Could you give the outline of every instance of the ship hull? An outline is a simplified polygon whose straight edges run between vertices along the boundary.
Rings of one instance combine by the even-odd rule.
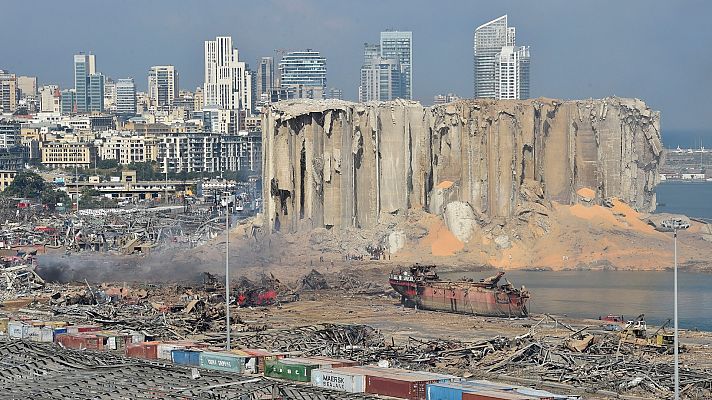
[[[465,282],[444,282],[422,283],[390,279],[389,283],[403,298],[405,302],[426,310],[441,311],[484,316],[509,317],[528,317],[528,311],[526,305],[527,298],[516,292],[508,291],[501,288],[489,288],[472,285]]]

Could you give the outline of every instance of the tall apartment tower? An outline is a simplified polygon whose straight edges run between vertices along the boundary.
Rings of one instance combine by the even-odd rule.
[[[407,77],[403,67],[397,58],[385,58],[380,55],[380,45],[375,45],[366,43],[364,46],[364,64],[361,69],[360,83],[359,88],[359,102],[378,101],[386,101],[398,98],[407,98],[406,89],[406,81]]]
[[[178,73],[173,65],[165,65],[163,66],[154,66],[150,68],[148,79],[148,92],[151,103],[151,105],[157,109],[166,109],[170,108],[178,97],[179,90],[178,81]]]
[[[74,56],[74,85],[76,100],[76,112],[81,113],[85,113],[89,111],[89,76],[96,73],[95,66],[95,56],[91,54],[78,54]]]
[[[17,93],[18,95],[17,82],[17,78],[15,74],[0,70],[0,113],[11,113],[16,111],[18,102]]]
[[[400,64],[404,78],[404,86],[402,99],[412,99],[413,87],[413,71],[412,67],[413,59],[413,45],[412,32],[408,31],[386,31],[380,33],[380,55],[385,59],[396,59]]]
[[[325,98],[326,93],[327,75],[326,58],[322,56],[320,52],[310,49],[303,51],[296,51],[287,53],[282,59],[279,64],[280,76],[280,89],[287,91],[287,98],[304,98],[321,99]]]
[[[115,84],[116,96],[116,101],[115,110],[116,115],[129,118],[135,116],[137,111],[136,89],[134,81],[131,77],[126,79],[118,79]]]
[[[244,111],[249,114],[252,109],[252,101],[251,76],[244,62],[239,61],[238,50],[232,46],[232,38],[228,36],[222,36],[212,40],[205,41],[205,70],[203,96],[205,106],[217,106],[224,109]]]
[[[270,102],[275,83],[274,76],[274,61],[273,57],[262,57],[259,62],[256,77],[256,97],[255,101],[262,105]]]
[[[515,47],[516,41],[516,28],[508,26],[507,14],[481,25],[475,29],[474,35],[473,54],[474,97],[478,98],[509,99],[524,99],[529,97],[529,47]],[[512,83],[510,79],[516,79]]]

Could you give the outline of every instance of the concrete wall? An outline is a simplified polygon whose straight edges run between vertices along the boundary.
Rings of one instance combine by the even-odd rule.
[[[263,117],[263,166],[265,215],[271,228],[286,232],[315,228],[374,227],[386,214],[404,215],[408,208],[429,208],[434,201],[442,209],[442,191],[434,188],[442,181],[453,181],[446,202],[458,200],[469,203],[476,212],[487,217],[513,218],[532,190],[539,193],[544,200],[570,204],[576,201],[576,191],[582,187],[594,188],[599,198],[618,197],[640,210],[649,211],[655,208],[654,187],[657,183],[661,148],[658,112],[650,110],[641,100],[608,98],[599,100],[567,101],[540,99],[516,101],[466,100],[426,108],[413,101],[356,104],[338,100],[318,101],[300,100],[271,104]]]

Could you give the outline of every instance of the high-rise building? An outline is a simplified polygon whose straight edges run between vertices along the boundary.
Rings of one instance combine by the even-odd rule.
[[[204,106],[204,100],[203,91],[202,87],[197,87],[194,93],[193,97],[194,101],[194,105],[193,109],[196,111],[201,110]]]
[[[114,113],[116,108],[116,83],[113,79],[109,77],[105,77],[104,82],[104,107],[105,111]]]
[[[104,75],[95,73],[90,75],[88,81],[87,96],[88,112],[104,112],[104,83],[105,79]]]
[[[286,90],[288,98],[304,98],[321,99],[325,97],[327,78],[326,58],[322,56],[318,51],[308,49],[305,51],[296,51],[287,53],[282,59],[279,64],[281,89]]]
[[[178,81],[178,73],[174,66],[170,65],[165,65],[161,66],[152,66],[149,72],[148,81],[148,91],[151,102],[151,106],[160,110],[166,110],[170,108],[178,97],[179,90]]]
[[[398,98],[407,98],[406,87],[406,79],[405,68],[400,62],[397,56],[392,54],[390,58],[381,55],[381,48],[380,44],[374,44],[364,43],[364,63],[361,69],[359,92],[359,102],[376,101],[386,101]]]
[[[74,89],[65,89],[61,91],[60,97],[61,115],[67,115],[72,114],[77,112],[76,93]]]
[[[259,62],[256,77],[256,97],[254,101],[261,105],[271,102],[271,97],[274,86],[274,61],[273,57],[262,57]]]
[[[404,89],[402,98],[408,99],[412,99],[413,87],[413,71],[412,67],[413,61],[413,47],[412,32],[406,31],[386,31],[380,33],[380,54],[383,59],[395,59],[400,63],[400,67],[403,74]]]
[[[448,93],[447,95],[440,94],[434,96],[433,104],[435,105],[444,104],[455,101],[460,100],[460,97],[452,93]]]
[[[523,99],[529,97],[529,48],[515,47],[516,39],[516,28],[508,26],[507,14],[479,26],[474,33],[473,60],[474,96],[478,98],[510,98]],[[513,70],[502,70],[505,65]],[[510,82],[509,79],[516,79],[516,82]],[[507,97],[499,97],[503,95]]]
[[[60,104],[61,106],[59,87],[56,85],[46,85],[41,87],[39,91],[40,105],[40,111],[43,112],[57,113],[61,112]]]
[[[83,113],[89,112],[89,76],[96,73],[95,66],[95,55],[78,54],[74,56],[74,85],[76,100],[76,112]]]
[[[495,98],[500,99],[525,99],[529,97],[529,48],[524,46],[519,47],[509,46],[504,46],[497,55],[495,61]]]
[[[17,79],[17,87],[20,93],[21,98],[34,97],[37,95],[37,77],[25,76],[18,76]]]
[[[136,115],[137,108],[136,91],[134,80],[131,77],[126,79],[118,79],[116,83],[116,115],[124,117],[132,117]]]
[[[205,72],[203,96],[205,106],[216,106],[229,110],[240,110],[251,113],[252,107],[252,100],[251,77],[244,62],[240,62],[238,51],[232,44],[232,37],[218,37],[214,40],[205,41]]]
[[[0,113],[14,113],[17,109],[17,104],[18,100],[17,95],[17,80],[16,75],[2,70],[0,70]]]

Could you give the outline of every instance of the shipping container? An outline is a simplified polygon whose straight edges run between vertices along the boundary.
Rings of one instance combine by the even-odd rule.
[[[102,347],[107,350],[124,350],[129,343],[130,345],[130,336],[114,331],[101,331],[96,333],[96,336],[102,340]]]
[[[125,352],[126,356],[134,358],[153,359],[157,359],[157,347],[160,342],[142,342],[138,343],[133,343],[126,346]]]
[[[515,393],[511,391],[507,391],[489,390],[490,391],[484,390],[473,392],[464,392],[462,395],[462,400],[538,400],[534,397],[528,396]]]
[[[265,360],[273,360],[278,358],[278,355],[275,354],[263,349],[241,349],[240,351],[244,352],[255,361],[254,367],[253,371],[249,370],[252,368],[251,361],[252,360],[248,360],[246,364],[246,369],[248,372],[259,373],[263,373],[265,368]]]
[[[427,400],[462,400],[463,393],[466,389],[462,385],[450,383],[434,383],[427,385]]]
[[[185,346],[173,343],[160,343],[157,348],[157,358],[159,359],[172,360],[171,351],[179,349],[185,349]]]
[[[234,354],[216,352],[204,351],[200,353],[199,364],[201,368],[217,370],[229,372],[240,373],[244,371],[245,358]]]
[[[8,331],[8,328],[9,318],[0,318],[0,334],[5,335],[7,335]]]
[[[333,368],[350,367],[359,365],[360,364],[356,361],[345,359],[337,359],[319,356],[314,356],[310,357],[304,357],[304,359],[315,362],[319,364],[324,368]]]
[[[284,358],[286,359],[272,360],[265,360],[265,376],[270,377],[285,379],[302,382],[310,382],[311,375],[311,371],[320,367],[319,364],[301,359]]]
[[[98,325],[72,325],[67,327],[67,332],[71,334],[81,333],[94,332],[102,330],[102,327]]]
[[[317,369],[311,370],[311,382],[313,386],[352,393],[361,393],[365,392],[366,378],[362,370],[354,370],[348,367],[334,369],[330,368]]]
[[[373,375],[366,375],[366,392],[368,393],[401,398],[411,400],[426,400],[427,396],[427,384],[437,382],[436,380],[416,374],[410,375],[402,373],[387,373],[372,371]]]
[[[171,361],[175,364],[183,365],[200,366],[200,350],[182,349],[176,349],[171,352]]]
[[[29,326],[20,321],[8,321],[8,337],[15,339],[22,339],[26,337]]]
[[[202,351],[200,354],[200,367],[210,369],[229,372],[242,373],[245,369],[245,358],[234,354],[226,353],[221,353],[213,351]]]
[[[67,333],[67,331],[66,327],[61,327],[57,328],[54,328],[53,331],[53,340],[55,343],[58,335]]]
[[[55,341],[59,344],[67,348],[76,349],[81,349],[102,350],[101,338],[91,334],[75,334],[65,333],[63,334],[58,334]]]

